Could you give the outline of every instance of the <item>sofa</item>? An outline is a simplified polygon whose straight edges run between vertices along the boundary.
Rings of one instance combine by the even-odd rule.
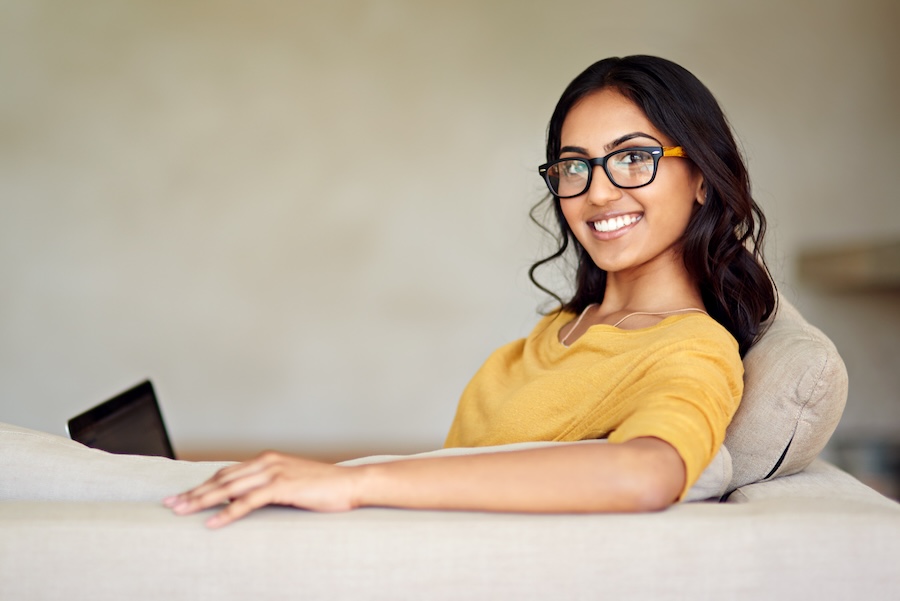
[[[320,514],[285,507],[267,507],[224,529],[212,531],[202,525],[209,512],[178,518],[160,504],[163,497],[195,485],[228,463],[175,461],[161,458],[113,455],[46,433],[0,423],[0,600],[64,599],[604,599],[900,599],[900,506],[818,457],[839,419],[847,396],[847,372],[834,346],[784,299],[762,340],[745,356],[745,395],[720,451],[684,501],[661,512],[641,514],[536,515],[367,508],[346,513]],[[430,454],[510,451],[517,447],[439,450]],[[369,457],[355,462],[405,460],[401,457]],[[604,444],[601,440],[573,444]]]

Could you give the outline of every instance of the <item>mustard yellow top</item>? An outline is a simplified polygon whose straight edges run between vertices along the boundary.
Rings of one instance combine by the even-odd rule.
[[[530,441],[574,441],[608,437],[610,442],[619,443],[639,437],[657,437],[673,445],[686,465],[686,483],[682,495],[692,486],[718,450],[743,392],[743,368],[736,341],[725,328],[703,313],[671,315],[652,327],[630,331],[607,325],[595,325],[568,347],[559,342],[559,330],[576,316],[565,312],[544,317],[528,337],[503,346],[492,354],[464,390],[445,447],[474,447]]]

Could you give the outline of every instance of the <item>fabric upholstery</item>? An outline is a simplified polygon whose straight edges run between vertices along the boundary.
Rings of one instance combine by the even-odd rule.
[[[661,601],[688,599],[758,600],[763,599],[893,599],[900,587],[900,508],[851,478],[816,462],[804,473],[746,487],[754,490],[740,503],[685,503],[654,514],[538,515],[367,509],[347,513],[319,514],[274,507],[264,509],[223,530],[209,531],[202,525],[209,512],[176,518],[158,503],[56,502],[14,501],[0,503],[0,599],[128,601],[265,599],[394,600],[530,600],[629,599]]]
[[[770,320],[768,330],[744,357],[745,375],[744,397],[726,433],[725,444],[732,456],[733,474],[730,490],[750,483],[798,472],[808,465],[822,450],[836,427],[847,400],[848,384],[846,368],[834,345],[821,331],[810,325],[788,301],[780,297],[777,313]]]
[[[859,481],[849,474],[818,458],[795,476],[777,478],[744,486],[731,493],[727,499],[727,503],[756,503],[788,498],[798,501],[810,501],[826,499],[838,499],[842,502],[854,502],[866,507],[868,511],[876,511],[880,508],[890,511],[900,510],[900,506],[897,502],[878,494],[867,486],[860,486]]]
[[[159,501],[166,496],[185,490],[203,481],[229,463],[175,461],[165,458],[112,454],[91,448],[59,436],[0,423],[0,501],[16,500],[77,501]]]
[[[57,501],[142,501],[159,502],[165,497],[195,486],[229,463],[173,461],[165,458],[110,454],[58,436],[0,423],[0,501],[14,500]],[[731,478],[731,460],[727,450],[723,448],[684,499],[694,501],[719,497],[724,493]],[[388,461],[420,456],[435,456],[507,451],[556,444],[605,444],[604,441],[587,441],[579,443],[528,443],[469,449],[443,449],[412,456],[380,456],[356,459],[343,464],[348,465]]]

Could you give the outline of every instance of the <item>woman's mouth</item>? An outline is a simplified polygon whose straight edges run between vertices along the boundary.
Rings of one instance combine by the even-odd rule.
[[[622,215],[588,223],[595,231],[606,233],[614,232],[622,229],[637,222],[642,218],[642,214],[630,214],[626,215]]]

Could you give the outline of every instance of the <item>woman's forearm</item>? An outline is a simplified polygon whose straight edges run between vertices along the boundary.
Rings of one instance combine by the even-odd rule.
[[[221,527],[267,504],[287,505],[319,511],[343,511],[364,506],[383,506],[407,508],[549,513],[553,512],[654,511],[672,504],[684,486],[685,470],[679,455],[669,444],[655,438],[642,438],[620,444],[564,445],[536,449],[435,458],[423,458],[351,467],[330,465],[268,451],[253,460],[222,469],[207,481],[189,491],[163,500],[177,514],[188,514],[226,503],[225,507],[206,522],[211,527]]]
[[[529,450],[409,460],[361,466],[356,488],[355,506],[385,506],[436,509],[530,512],[650,511],[664,508],[676,500],[684,485],[684,465],[674,448],[659,439],[643,438],[620,444],[588,445],[563,445]]]

